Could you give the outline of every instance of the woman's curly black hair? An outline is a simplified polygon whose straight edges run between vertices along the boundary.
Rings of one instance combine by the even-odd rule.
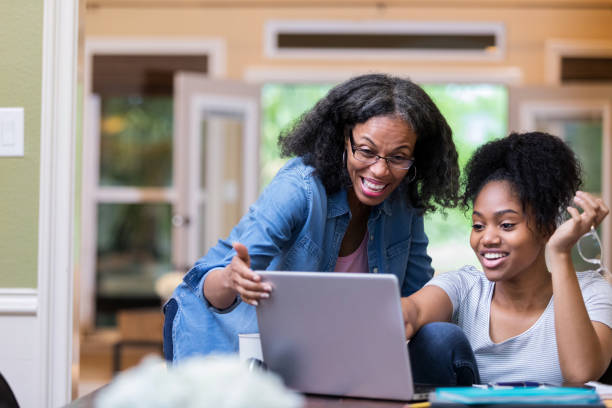
[[[282,133],[279,142],[283,156],[300,155],[307,165],[312,165],[330,195],[350,185],[350,179],[342,158],[345,150],[345,142],[355,126],[377,116],[397,115],[410,125],[417,136],[414,154],[417,178],[410,182],[406,176],[402,182],[407,192],[408,202],[414,207],[426,211],[435,209],[434,203],[442,207],[454,207],[458,204],[459,174],[456,149],[452,137],[452,132],[445,119],[428,95],[417,85],[409,80],[382,74],[369,74],[353,78],[335,87],[310,110],[303,115],[290,130]]]
[[[465,167],[463,183],[465,188],[461,199],[463,208],[468,210],[484,186],[491,181],[508,181],[521,201],[523,210],[529,208],[534,216],[536,229],[546,234],[554,232],[561,214],[570,203],[576,192],[582,185],[582,171],[580,163],[571,149],[558,137],[543,132],[531,132],[527,133],[513,133],[506,137],[485,144],[478,148]]]

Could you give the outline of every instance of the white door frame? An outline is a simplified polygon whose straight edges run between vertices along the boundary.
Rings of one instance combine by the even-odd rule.
[[[98,161],[99,131],[97,127],[99,119],[99,104],[96,105],[96,98],[92,93],[93,56],[99,55],[207,55],[208,73],[211,77],[221,77],[225,75],[226,53],[224,40],[219,38],[179,37],[118,37],[90,37],[85,40],[84,63],[84,110],[83,127],[84,131],[83,144],[83,164],[88,163],[88,166],[82,165],[81,210],[81,245],[80,268],[79,307],[79,320],[82,327],[93,328],[94,304],[95,272],[97,221],[96,203],[106,197],[100,197],[97,191],[98,181],[98,169],[96,165]],[[113,195],[115,199],[120,198],[124,201],[134,197],[134,192],[126,192],[122,190]],[[175,187],[171,189],[161,189],[171,202],[175,201]],[[176,153],[173,171],[176,173]]]
[[[188,219],[188,223],[181,228],[174,228],[172,246],[174,262],[180,266],[193,264],[202,254],[197,247],[202,240],[199,234],[200,216],[198,208],[202,204],[206,204],[206,210],[203,216],[206,226],[204,241],[208,247],[213,245],[222,234],[221,220],[218,214],[225,201],[210,200],[210,197],[225,197],[228,191],[221,181],[219,173],[223,159],[224,139],[213,136],[217,133],[215,126],[207,122],[209,139],[205,164],[201,163],[201,115],[204,110],[224,112],[241,113],[245,121],[242,143],[243,160],[242,177],[242,211],[246,214],[250,205],[256,200],[258,192],[259,154],[259,111],[260,87],[246,84],[242,81],[208,78],[200,74],[183,72],[175,75],[174,104],[174,127],[175,141],[179,141],[175,149],[175,162],[189,158],[189,165],[176,168],[175,176],[177,195],[188,200],[177,200],[177,214]],[[206,166],[207,172],[206,189],[202,192],[201,167]]]
[[[71,380],[73,313],[73,230],[75,143],[76,114],[78,14],[78,0],[53,1],[44,1],[40,155],[40,178],[38,252],[39,342],[39,354],[40,368],[38,372],[40,389],[36,390],[40,407],[56,407],[66,405],[71,399]]]
[[[612,56],[612,41],[606,40],[576,40],[550,39],[546,41],[546,82],[551,85],[563,85],[561,81],[561,65],[563,57],[608,57]]]
[[[460,67],[449,63],[447,67],[431,66],[426,68],[418,67],[407,69],[387,69],[383,70],[361,69],[350,70],[339,68],[326,68],[318,66],[303,66],[299,68],[281,68],[269,66],[259,66],[253,65],[246,68],[243,77],[247,83],[323,83],[328,82],[337,83],[347,80],[353,76],[377,72],[383,72],[402,77],[408,77],[416,83],[485,83],[511,85],[521,85],[523,81],[523,73],[519,67],[511,66],[470,68]]]

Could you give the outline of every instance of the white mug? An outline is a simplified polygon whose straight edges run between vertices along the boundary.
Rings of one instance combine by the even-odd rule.
[[[239,353],[240,361],[245,361],[251,358],[255,358],[263,361],[263,359],[260,341],[260,337],[259,333],[247,333],[243,334],[239,334]]]

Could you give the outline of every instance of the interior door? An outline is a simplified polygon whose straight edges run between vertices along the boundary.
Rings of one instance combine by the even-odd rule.
[[[510,131],[528,131],[535,130],[544,131],[561,137],[572,147],[583,165],[585,183],[583,189],[603,198],[609,207],[612,203],[612,124],[611,120],[612,110],[612,87],[596,86],[565,86],[561,87],[522,87],[510,88]],[[609,267],[612,254],[612,219],[610,215],[598,229],[602,242],[602,253],[605,265]],[[593,269],[593,265],[585,263],[574,252],[573,257],[577,271]],[[596,248],[586,249],[594,255],[598,252]]]
[[[135,97],[128,95],[93,95],[88,100],[88,119],[87,146],[83,152],[83,164],[89,168],[83,173],[82,258],[81,288],[82,292],[81,315],[81,329],[115,326],[117,312],[124,309],[159,306],[160,299],[155,290],[155,282],[162,275],[172,270],[170,251],[170,219],[175,194],[171,183],[172,141],[172,104],[171,95]]]
[[[173,217],[173,264],[185,267],[190,266],[221,238],[226,238],[231,229],[257,198],[259,174],[260,90],[258,86],[236,81],[211,79],[199,74],[180,73],[175,76],[174,89],[174,130],[175,156],[174,161],[177,191],[179,196]]]
[[[115,327],[117,312],[127,309],[161,306],[158,285],[159,280],[178,267],[172,263],[172,215],[179,199],[174,182],[173,99],[173,73],[186,70],[203,74],[210,74],[216,54],[198,42],[150,42],[146,40],[110,39],[89,39],[85,48],[84,64],[84,131],[82,146],[81,235],[78,262],[80,295],[79,310],[79,330],[85,333],[94,332],[97,327]]]

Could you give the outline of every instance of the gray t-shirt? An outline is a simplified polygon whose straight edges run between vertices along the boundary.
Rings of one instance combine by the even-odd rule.
[[[482,383],[509,381],[536,381],[559,385],[563,382],[558,355],[554,321],[553,296],[540,318],[527,330],[500,343],[494,343],[489,336],[490,307],[495,283],[486,279],[484,273],[471,266],[465,266],[459,270],[445,273],[436,276],[426,284],[440,287],[447,293],[453,305],[452,321],[462,328],[471,344],[477,361]],[[599,273],[591,271],[577,273],[579,283],[588,313],[592,321],[598,321],[612,328],[612,287]]]

